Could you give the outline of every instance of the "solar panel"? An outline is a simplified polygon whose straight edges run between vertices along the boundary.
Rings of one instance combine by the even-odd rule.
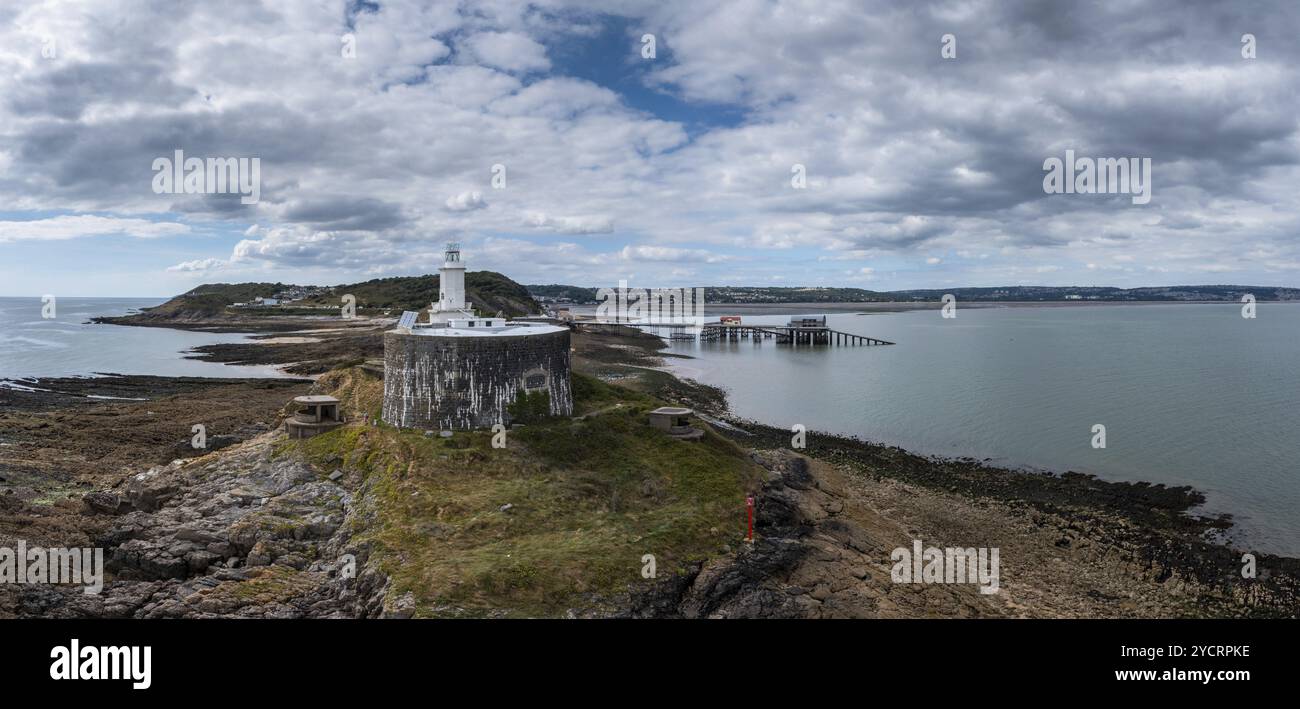
[[[404,311],[398,323],[398,327],[409,329],[414,326],[418,317],[418,311]]]

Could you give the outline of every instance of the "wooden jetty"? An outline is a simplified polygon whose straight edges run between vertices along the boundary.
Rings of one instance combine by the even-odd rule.
[[[773,339],[777,344],[848,346],[863,346],[892,345],[896,343],[866,336],[836,330],[824,325],[746,325],[717,322],[710,322],[701,324],[676,322],[619,322],[581,321],[574,324],[582,326],[629,326],[643,329],[666,330],[668,339],[675,340],[693,339],[696,335],[685,331],[698,329],[698,338],[703,341],[728,341]]]
[[[720,339],[730,339],[755,337],[774,338],[777,343],[800,345],[868,346],[881,345],[892,345],[896,343],[856,334],[835,330],[828,327],[788,326],[721,325],[715,326],[710,324],[703,327],[704,331],[715,331]]]

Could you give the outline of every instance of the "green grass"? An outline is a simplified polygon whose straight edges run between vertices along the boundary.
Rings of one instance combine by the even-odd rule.
[[[208,596],[227,595],[250,604],[265,604],[275,602],[285,602],[305,592],[311,588],[312,581],[299,571],[281,566],[268,566],[249,568],[250,579],[236,584],[224,584],[214,589],[207,589],[199,592]]]
[[[322,470],[343,467],[359,471],[364,479],[356,532],[362,542],[372,543],[377,562],[393,581],[389,595],[413,594],[419,616],[508,614],[526,616],[558,616],[570,608],[604,607],[644,580],[640,576],[643,554],[655,554],[659,577],[684,570],[744,537],[744,493],[757,483],[757,469],[740,448],[710,431],[698,442],[678,441],[647,425],[645,412],[664,402],[581,375],[574,375],[575,404],[580,412],[597,412],[582,420],[553,418],[509,431],[506,449],[492,449],[490,431],[459,432],[450,440],[386,427],[348,426],[314,438],[284,444],[281,452],[304,456]],[[355,389],[365,380],[349,381]]]

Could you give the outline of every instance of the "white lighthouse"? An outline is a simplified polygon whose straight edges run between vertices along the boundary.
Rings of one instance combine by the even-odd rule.
[[[444,313],[459,313],[467,310],[469,306],[465,301],[465,266],[461,259],[459,243],[447,243],[444,259],[444,263],[440,270],[440,284],[439,301],[435,310]]]

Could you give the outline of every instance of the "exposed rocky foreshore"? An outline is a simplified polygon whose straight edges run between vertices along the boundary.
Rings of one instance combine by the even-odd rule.
[[[769,474],[758,497],[755,542],[734,555],[715,559],[635,596],[628,615],[658,617],[908,618],[913,617],[1046,617],[1051,618],[1294,617],[1300,609],[1300,575],[1295,559],[1260,556],[1258,579],[1242,579],[1239,553],[1187,534],[1182,529],[1136,523],[1122,511],[1109,512],[1081,493],[1072,503],[1053,506],[938,490],[887,476],[872,476],[786,450],[762,450],[752,453]],[[1000,551],[1000,588],[996,594],[982,594],[976,584],[897,584],[891,576],[893,549],[910,549],[915,539],[940,548],[950,546],[996,548]]]
[[[6,600],[6,611],[23,616],[60,617],[353,617],[373,614],[381,609],[368,607],[382,597],[382,588],[370,588],[373,578],[364,574],[364,552],[360,556],[360,578],[341,572],[338,561],[347,551],[348,532],[342,528],[351,495],[344,486],[293,460],[272,460],[271,451],[276,434],[264,434],[231,449],[192,460],[180,460],[135,474],[109,489],[88,493],[81,497],[79,515],[89,517],[87,544],[112,551],[106,565],[113,577],[99,594],[88,595],[73,587],[29,586]]]

